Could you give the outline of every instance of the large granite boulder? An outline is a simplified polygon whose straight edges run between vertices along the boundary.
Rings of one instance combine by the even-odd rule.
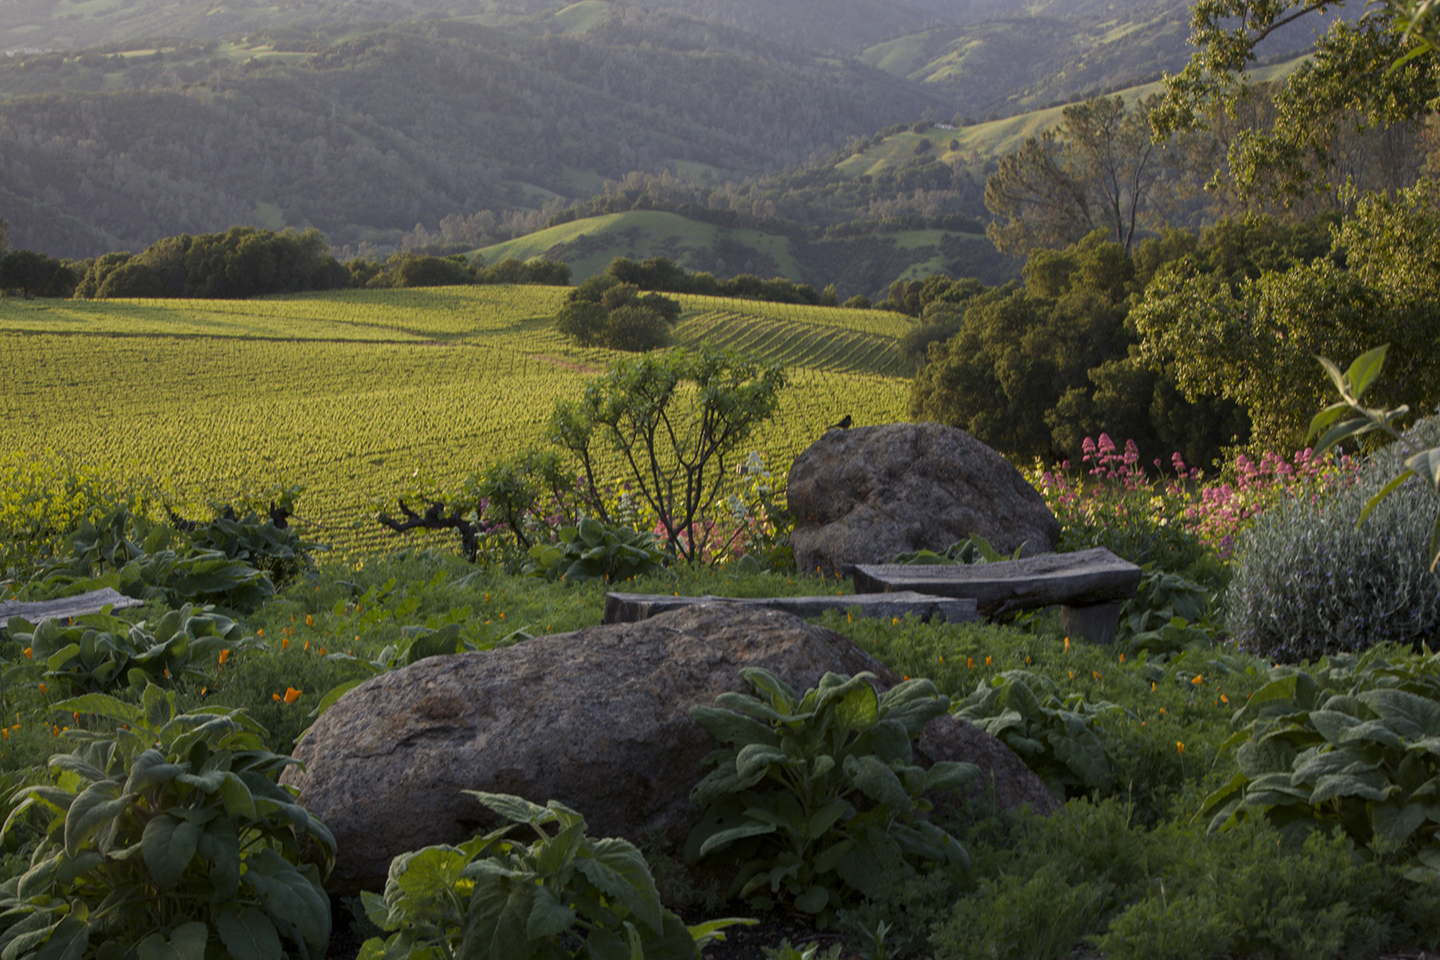
[[[1007,460],[963,430],[934,423],[899,423],[880,426],[828,431],[793,462],[787,488],[788,506],[796,521],[791,540],[799,570],[838,573],[844,564],[887,563],[898,553],[926,549],[940,551],[974,534],[982,537],[1003,554],[1022,548],[1023,556],[1055,551],[1060,526],[1040,495]]]
[[[686,712],[691,705],[712,704],[722,691],[750,691],[738,673],[745,666],[763,666],[802,690],[829,672],[874,671],[885,688],[898,680],[891,672],[842,636],[783,613],[706,604],[641,621],[537,638],[495,651],[427,658],[409,667],[375,677],[348,693],[318,720],[294,753],[306,766],[287,770],[281,781],[300,788],[299,801],[326,823],[338,842],[337,866],[326,884],[336,895],[382,889],[392,856],[427,845],[459,842],[495,821],[464,789],[517,794],[540,803],[553,798],[583,812],[593,836],[621,836],[634,840],[658,833],[678,845],[702,813],[688,797],[715,742]],[[1058,806],[1037,777],[1004,744],[970,724],[947,715],[934,720],[919,744],[920,763],[951,759],[977,763],[984,774],[971,788],[975,796],[1007,808],[1026,804],[1049,813]]]

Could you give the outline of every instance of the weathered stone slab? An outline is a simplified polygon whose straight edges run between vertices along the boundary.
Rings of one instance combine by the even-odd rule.
[[[31,602],[11,601],[0,603],[0,628],[8,626],[9,618],[21,618],[33,623],[48,619],[65,619],[102,612],[108,605],[113,611],[143,606],[142,601],[122,595],[109,587],[55,600]]]
[[[669,611],[706,603],[724,604],[744,608],[760,608],[778,610],[806,619],[817,617],[831,610],[845,611],[859,606],[862,617],[881,619],[913,615],[922,620],[936,619],[947,622],[963,622],[981,619],[974,600],[949,598],[902,591],[898,592],[831,596],[736,598],[705,596],[692,597],[614,592],[607,593],[603,622],[607,624],[637,622]]]
[[[852,574],[857,591],[918,591],[934,595],[974,599],[982,616],[997,617],[1017,610],[1061,604],[1064,627],[1095,643],[1108,644],[1114,641],[1121,601],[1135,596],[1142,570],[1103,547],[1087,550],[975,565],[855,565]]]

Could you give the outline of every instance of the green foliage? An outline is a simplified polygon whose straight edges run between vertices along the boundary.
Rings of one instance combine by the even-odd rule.
[[[275,593],[275,583],[250,562],[265,563],[282,572],[297,567],[311,546],[301,543],[293,530],[275,530],[273,520],[251,515],[241,520],[219,520],[213,525],[197,528],[195,541],[180,529],[152,522],[124,505],[85,519],[70,539],[70,554],[49,564],[44,574],[47,589],[77,591],[110,585],[128,596],[175,605],[186,603],[213,603],[234,611],[249,612]],[[226,550],[209,548],[206,544],[215,544]]]
[[[1373,505],[1375,492],[1400,472],[1407,457],[1440,442],[1440,417],[1417,421],[1402,441],[1373,453],[1348,480],[1323,493],[1289,496],[1260,516],[1242,542],[1235,571],[1225,599],[1229,627],[1241,646],[1273,660],[1300,661],[1340,652],[1356,652],[1384,641],[1417,645],[1433,638],[1440,623],[1440,575],[1429,567],[1436,505],[1434,493],[1421,483],[1406,484]],[[1358,521],[1373,506],[1362,527]]]
[[[848,678],[830,673],[802,696],[763,668],[745,668],[740,674],[761,697],[729,692],[718,697],[719,707],[692,707],[689,714],[724,745],[706,758],[714,767],[692,791],[692,800],[707,811],[686,842],[687,860],[718,854],[740,863],[731,891],[765,910],[778,901],[815,916],[822,925],[833,920],[836,910],[860,894],[876,894],[885,869],[903,869],[914,859],[961,865],[967,861],[963,847],[944,830],[914,815],[932,808],[921,795],[926,790],[954,790],[975,778],[977,767],[945,761],[926,770],[912,764],[912,742],[949,703],[928,680],[907,681],[877,696],[868,672]]]
[[[1360,197],[1353,212],[1335,230],[1329,256],[1251,276],[1226,276],[1202,262],[1184,260],[1159,271],[1131,316],[1142,339],[1141,351],[1148,363],[1168,369],[1187,398],[1218,394],[1246,407],[1254,424],[1254,439],[1269,449],[1297,449],[1313,411],[1324,406],[1324,385],[1313,376],[1313,356],[1356,356],[1374,344],[1389,342],[1397,362],[1390,383],[1373,386],[1383,404],[1394,407],[1404,400],[1424,410],[1440,402],[1440,355],[1432,348],[1440,336],[1440,213],[1434,205],[1435,187],[1421,184],[1392,198],[1380,194]]]
[[[117,254],[86,261],[74,295],[83,298],[153,297],[238,299],[270,294],[342,288],[349,285],[349,272],[328,253],[328,244],[318,230],[276,232],[238,225],[223,233],[172,236],[155,242],[139,255]]]
[[[1080,693],[1063,697],[1056,682],[1024,670],[1009,670],[980,682],[970,696],[955,703],[950,712],[996,736],[1014,751],[1058,799],[1094,792],[1109,794],[1114,787],[1111,767],[1104,740],[1094,727],[1094,719],[1102,714],[1119,713],[1135,721],[1136,714],[1108,701],[1089,703]]]
[[[1201,827],[1183,820],[1148,830],[1136,825],[1124,801],[1097,802],[1071,801],[1063,815],[1013,820],[992,838],[972,843],[979,880],[973,893],[958,900],[946,921],[936,925],[932,938],[936,956],[951,960],[1027,960],[1071,956],[1077,947],[1099,948],[1107,957],[1211,960],[1219,956],[1267,957],[1303,960],[1313,957],[1371,956],[1402,943],[1424,943],[1434,936],[1434,921],[1426,914],[1434,892],[1412,891],[1381,865],[1360,860],[1348,839],[1317,834],[1300,849],[1281,844],[1275,830],[1261,821],[1208,838]]]
[[[593,518],[583,518],[577,526],[561,528],[558,542],[537,544],[529,551],[531,559],[525,573],[547,579],[620,581],[658,572],[663,569],[666,553],[658,547],[654,534],[622,526],[607,524]]]
[[[699,562],[703,546],[699,529],[730,481],[731,470],[726,461],[775,413],[786,378],[779,365],[758,366],[731,352],[702,347],[698,352],[678,351],[614,362],[605,375],[589,384],[579,402],[557,404],[550,418],[547,436],[576,459],[589,486],[580,491],[600,520],[608,518],[594,482],[603,444],[621,458],[639,499],[654,512],[665,533],[667,551],[686,562]]]
[[[1002,158],[998,170],[987,179],[984,198],[987,209],[998,217],[987,228],[987,236],[1004,253],[1021,257],[1038,248],[1071,245],[1093,231],[1101,230],[1128,253],[1137,232],[1146,218],[1164,170],[1159,155],[1163,148],[1153,141],[1148,116],[1159,100],[1158,95],[1127,108],[1124,97],[1094,98],[1065,107],[1058,127],[1026,140],[1019,150]]]
[[[27,297],[68,298],[73,292],[78,281],[74,269],[59,260],[31,250],[19,250],[5,253],[0,258],[0,291],[17,290]]]
[[[103,512],[132,497],[111,479],[75,459],[50,453],[21,457],[13,452],[0,465],[0,579],[26,582],[67,549],[70,539],[86,517]]]
[[[1370,846],[1378,855],[1404,860],[1408,879],[1431,883],[1440,872],[1440,818],[1433,815],[1440,778],[1440,654],[1418,659],[1377,647],[1357,657],[1345,654],[1323,659],[1313,668],[1275,667],[1268,682],[1234,716],[1237,771],[1229,782],[1206,799],[1201,815],[1208,817],[1212,830],[1229,827],[1246,818],[1267,818],[1294,842],[1311,832],[1341,829],[1360,846]]]
[[[642,352],[667,346],[671,338],[670,329],[681,313],[681,307],[677,301],[656,293],[640,295],[637,284],[618,280],[612,273],[592,276],[571,292],[556,318],[556,329],[582,346],[600,346],[628,352]]]
[[[1318,452],[1323,453],[1344,440],[1382,430],[1394,439],[1402,439],[1395,422],[1409,412],[1407,407],[1390,410],[1363,407],[1361,396],[1380,374],[1388,349],[1387,345],[1366,352],[1356,359],[1344,375],[1328,358],[1321,361],[1342,399],[1315,416],[1309,430],[1310,438],[1322,433],[1317,445]],[[1411,477],[1417,477],[1440,497],[1440,445],[1409,454],[1403,468],[1367,501],[1359,520],[1362,524],[1367,515]],[[1433,573],[1440,564],[1440,510],[1437,510],[1429,541],[1430,567]]]
[[[301,807],[275,780],[292,759],[264,749],[261,728],[240,711],[212,707],[179,714],[174,694],[150,685],[137,706],[97,693],[58,703],[55,709],[97,715],[117,725],[107,733],[71,731],[80,742],[74,753],[52,756],[47,781],[21,790],[5,829],[30,816],[44,821],[45,839],[37,846],[27,872],[4,883],[2,942],[16,960],[60,956],[176,956],[191,960],[221,953],[242,960],[281,960],[288,948],[305,956],[325,951],[330,931],[330,912],[319,866],[305,861],[302,844],[321,850],[328,864],[335,842],[324,826]]]
[[[1126,601],[1121,609],[1115,646],[1131,656],[1145,654],[1153,661],[1161,662],[1183,651],[1209,649],[1219,638],[1223,629],[1214,619],[1217,596],[1213,590],[1179,575],[1152,569],[1143,574],[1134,597]]]
[[[911,346],[926,341],[925,361],[912,384],[910,416],[960,427],[1013,460],[1079,458],[1085,438],[1105,434],[1131,438],[1146,451],[1166,456],[1178,449],[1190,462],[1207,463],[1218,457],[1221,446],[1247,430],[1231,405],[1193,396],[1188,403],[1177,398],[1172,376],[1147,369],[1131,351],[1136,339],[1129,325],[1129,296],[1140,288],[1135,268],[1122,247],[1097,230],[1061,251],[1036,250],[1025,265],[1025,287],[1012,284],[978,293],[961,288],[922,307],[927,321],[909,336]],[[916,309],[926,296],[917,290]]]
[[[164,614],[150,630],[144,622],[133,625],[117,617],[101,614],[82,616],[66,622],[50,618],[35,626],[17,618],[6,630],[15,643],[27,649],[26,658],[33,658],[33,670],[54,694],[61,696],[108,692],[124,685],[139,691],[152,684],[163,686],[189,679],[214,681],[214,669],[222,650],[241,651],[259,646],[237,623],[206,608],[186,604]]]
[[[689,960],[725,926],[739,921],[715,921],[689,928],[661,904],[651,873],[641,853],[626,840],[588,838],[584,817],[554,800],[542,807],[516,796],[466,791],[511,824],[455,847],[434,845],[393,859],[383,896],[366,891],[361,896],[368,918],[391,936],[370,939],[361,947],[360,960],[422,960],[435,957],[498,960],[648,958],[652,960]],[[517,823],[529,826],[538,838],[527,846],[506,838]]]
[[[985,538],[973,535],[964,540],[958,541],[941,552],[922,550],[897,554],[891,561],[898,564],[917,565],[943,565],[987,563],[1018,559],[1023,546],[1018,548],[1010,555],[999,554]]]

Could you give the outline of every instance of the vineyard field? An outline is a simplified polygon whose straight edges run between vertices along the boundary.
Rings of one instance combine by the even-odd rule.
[[[564,297],[563,288],[471,287],[429,290],[363,291],[243,301],[56,302],[0,300],[0,366],[7,372],[0,396],[0,450],[67,453],[127,480],[154,479],[189,509],[242,493],[298,484],[306,487],[299,506],[313,536],[348,552],[399,543],[373,521],[375,512],[409,491],[453,489],[465,475],[539,437],[554,401],[575,396],[617,353],[576,349],[550,328],[550,316]],[[788,325],[759,313],[728,317],[736,326],[766,326],[791,370],[780,410],[752,446],[782,468],[831,424],[849,413],[859,425],[904,419],[909,381],[877,374],[894,338],[813,322]],[[793,308],[819,314],[860,314],[856,311]],[[816,329],[831,335],[812,345]]]

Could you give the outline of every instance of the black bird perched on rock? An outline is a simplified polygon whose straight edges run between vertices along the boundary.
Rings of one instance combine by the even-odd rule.
[[[852,416],[848,414],[837,423],[826,429],[849,429],[852,425]]]

